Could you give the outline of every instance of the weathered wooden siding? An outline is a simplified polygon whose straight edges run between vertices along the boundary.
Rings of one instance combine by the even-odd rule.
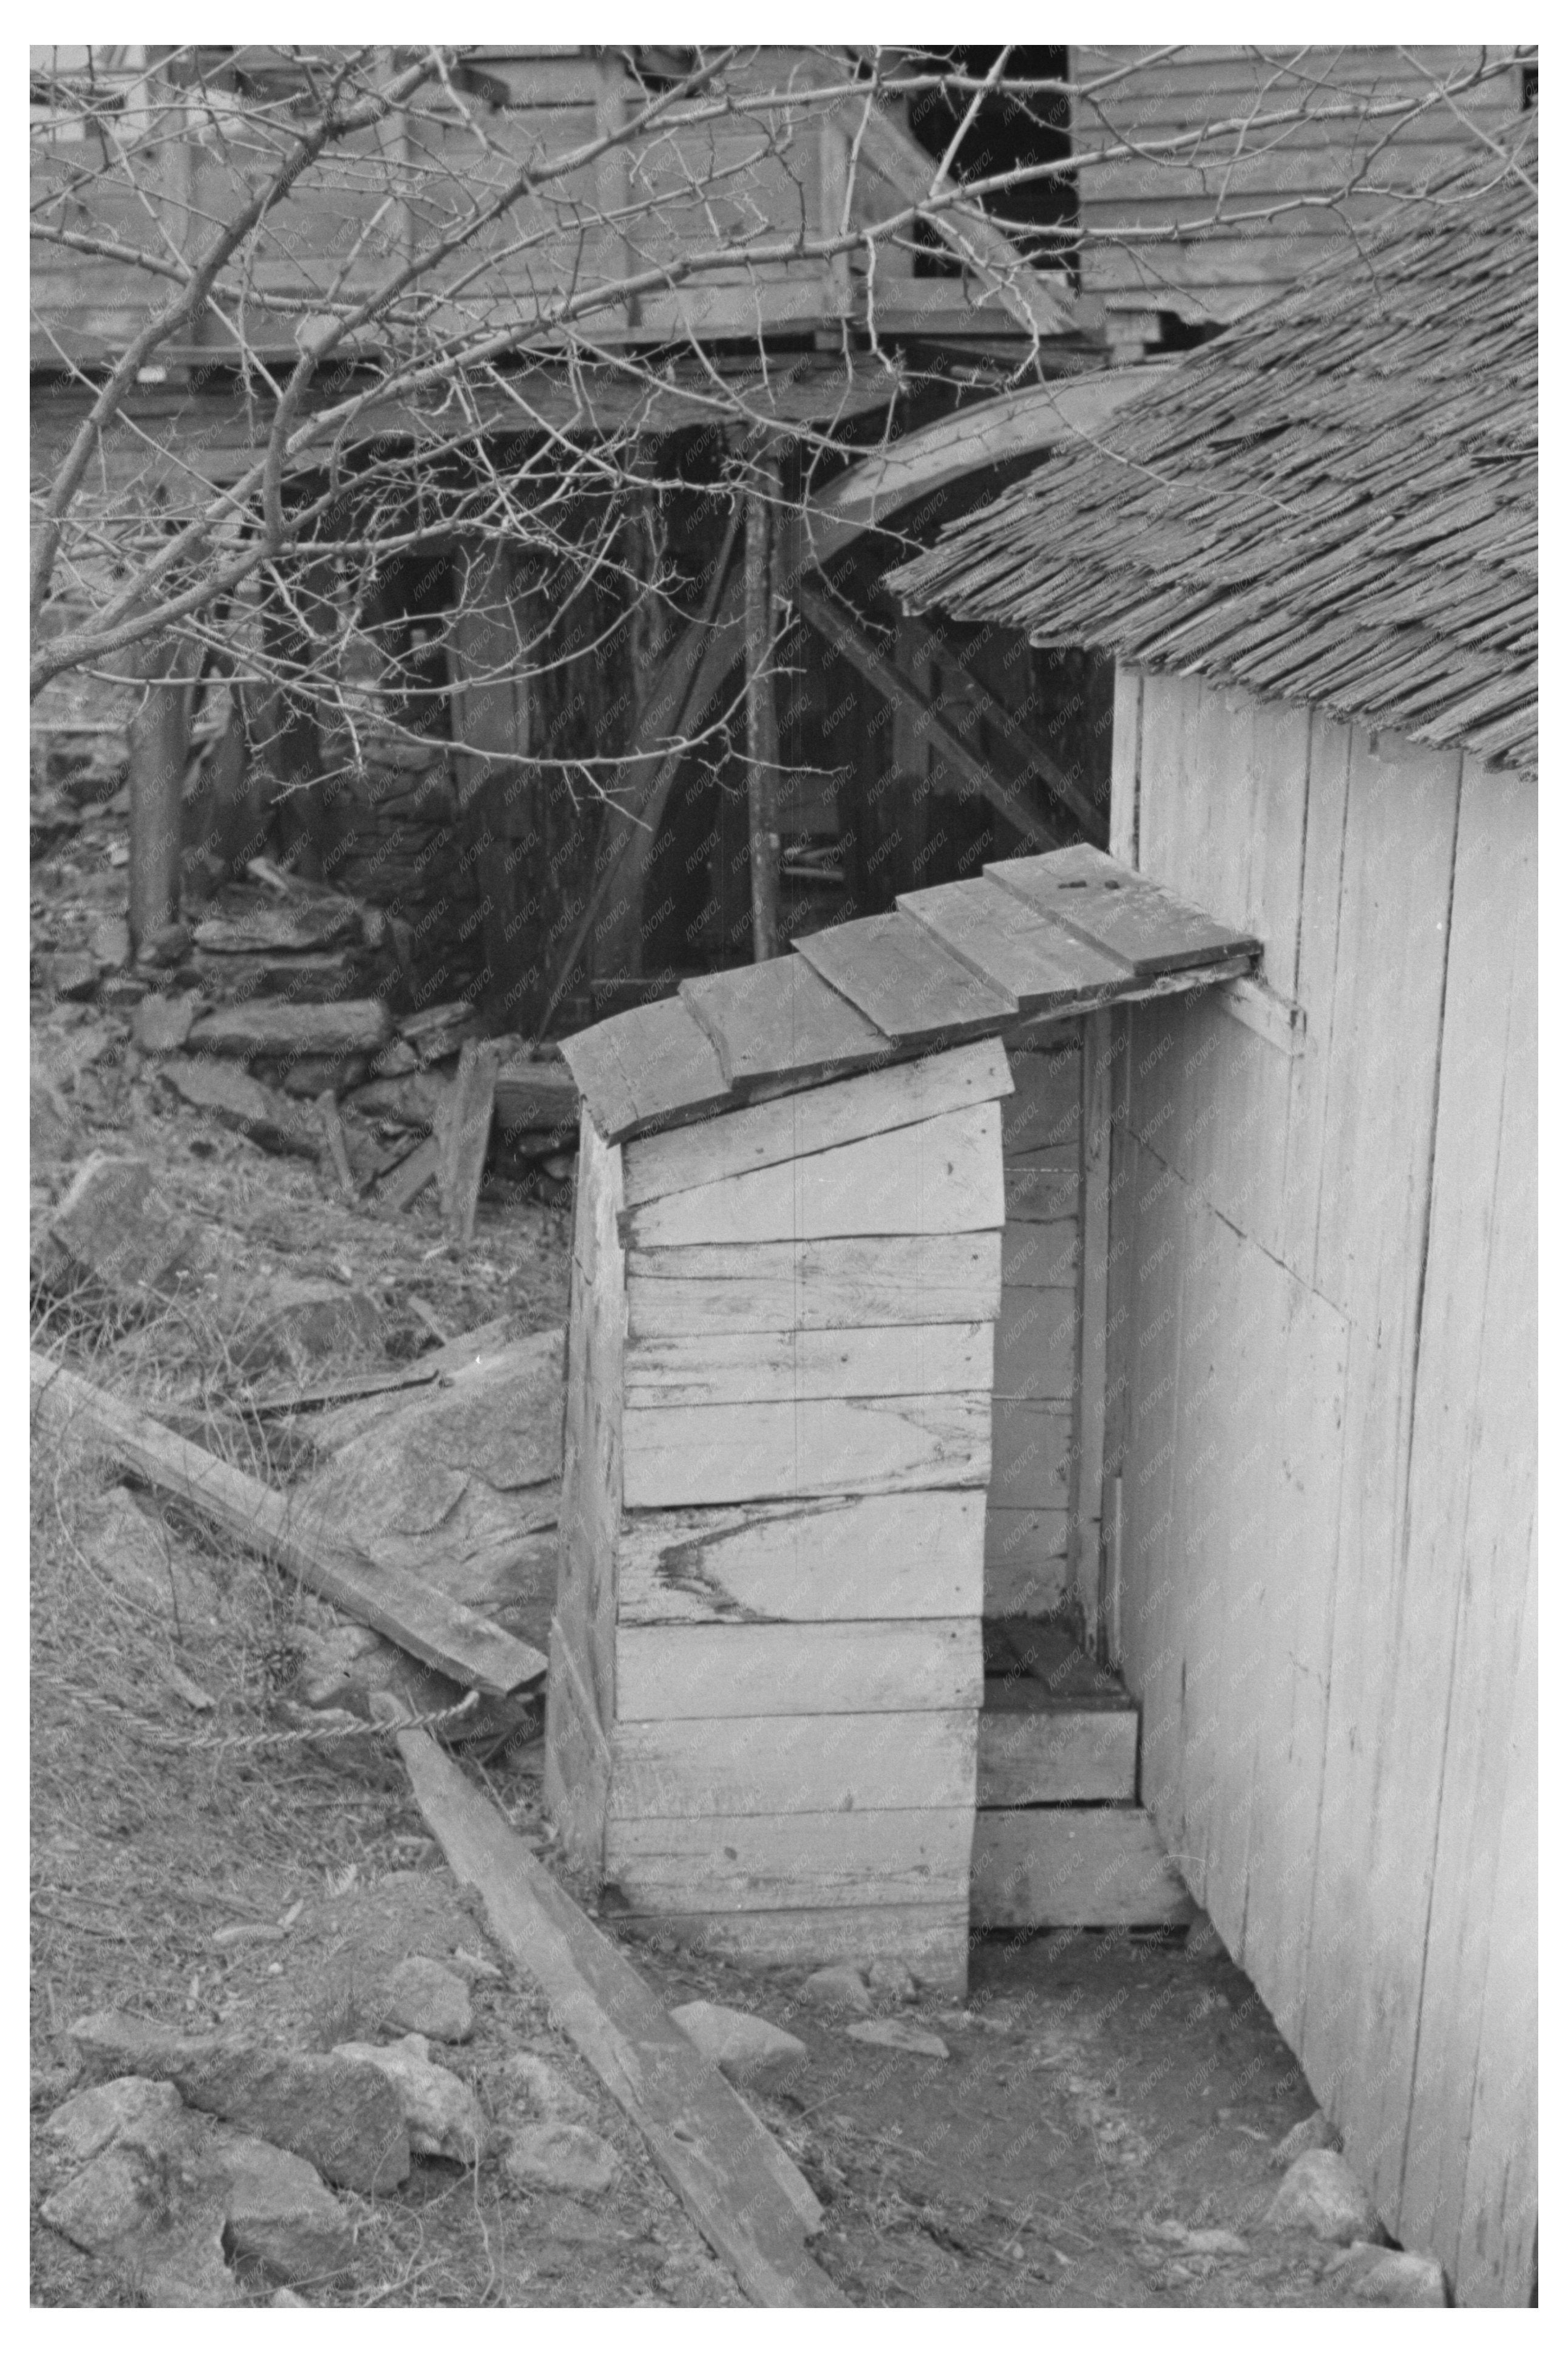
[[[1474,73],[1484,53],[1475,47],[1239,47],[1185,45],[1175,54],[1128,46],[1080,47],[1068,52],[1074,82],[1102,87],[1076,106],[1074,145],[1082,154],[1131,143],[1132,151],[1089,165],[1079,177],[1080,220],[1087,234],[1081,285],[1113,311],[1170,312],[1196,322],[1230,320],[1270,297],[1322,257],[1325,238],[1342,237],[1385,216],[1387,187],[1408,187],[1483,153],[1476,132],[1505,135],[1522,110],[1520,72],[1511,69],[1441,104],[1420,107],[1437,80]],[[1164,143],[1186,133],[1187,144],[1177,153]]]
[[[1466,2302],[1526,2301],[1534,2224],[1534,1673],[1535,791],[1516,778],[1193,681],[1145,676],[1120,686],[1113,843],[1152,876],[1264,936],[1263,985],[1305,1011],[1300,1051],[1244,1020],[1221,991],[1116,1016],[1104,1502],[1123,1672],[1143,1707],[1143,1796],[1184,1874],[1272,2010],[1398,2239],[1438,2253]]]

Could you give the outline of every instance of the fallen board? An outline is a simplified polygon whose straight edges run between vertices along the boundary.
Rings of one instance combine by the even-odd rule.
[[[751,1714],[773,1715],[866,1714],[980,1709],[984,1683],[979,1620],[966,1619],[746,1625],[617,1627],[616,1640],[616,1724]]]
[[[655,2162],[752,2303],[768,2308],[842,2305],[843,2297],[805,2251],[805,2235],[820,2224],[820,2210],[807,2184],[737,2093],[682,2034],[623,1956],[599,1933],[458,1768],[422,1732],[404,1731],[397,1740],[419,1807],[459,1883],[476,1888],[494,1936],[511,1961],[540,1987],[561,2027],[646,2139]]]
[[[628,1209],[649,1200],[785,1163],[1010,1094],[1015,1082],[1005,1052],[997,1041],[986,1040],[948,1052],[862,1074],[778,1100],[747,1105],[699,1124],[632,1143],[625,1149],[625,1201]],[[801,963],[780,961],[759,970],[809,971]],[[1066,1140],[1029,1132],[1028,1142]],[[1065,1057],[1027,1057],[1028,1060],[1065,1060]],[[1002,1133],[1006,1149],[1006,1113]]]
[[[977,1231],[1004,1223],[1000,1107],[987,1102],[800,1158],[649,1201],[624,1213],[622,1239],[633,1249]]]
[[[979,1617],[982,1606],[982,1560],[986,1518],[983,1492],[952,1489],[737,1510],[672,1511],[636,1515],[622,1528],[617,1554],[618,1620],[621,1626],[794,1623],[827,1620]]]
[[[1022,1015],[1030,1016],[1077,1002],[1101,990],[1111,997],[1129,985],[1131,970],[1127,963],[1045,918],[1032,906],[983,874],[900,896],[896,903],[979,977],[1016,1000]]]
[[[984,1389],[946,1395],[686,1407],[628,1406],[623,1419],[624,1504],[627,1510],[883,1492],[900,1488],[984,1486],[991,1475],[992,1404],[988,1381]],[[1031,1493],[1016,1500],[1047,1500]]]
[[[880,1031],[802,960],[792,956],[741,967],[681,983],[679,997],[715,1047],[726,1082],[737,1091],[786,1079],[803,1087],[856,1069],[887,1062],[893,1050]]]
[[[438,1182],[448,1241],[460,1249],[471,1242],[493,1115],[499,1050],[492,1042],[468,1040],[461,1047],[458,1071],[441,1122]]]
[[[1191,1919],[1193,1902],[1167,1856],[1148,1814],[1139,1806],[1045,1807],[983,1810],[976,1814],[971,1889],[972,1917],[977,1928],[1158,1926]]]
[[[896,912],[834,926],[795,942],[795,950],[833,987],[890,1039],[904,1046],[950,1044],[998,1029],[1017,1018],[1016,999],[972,973],[911,917]]]
[[[466,1687],[502,1697],[538,1682],[548,1668],[544,1656],[471,1609],[447,1598],[435,1583],[386,1566],[362,1564],[342,1549],[334,1525],[323,1525],[292,1502],[66,1369],[30,1355],[30,1396],[34,1426],[61,1437],[73,1429],[110,1453],[117,1463],[200,1513],[245,1546],[270,1559],[349,1614]]]
[[[1215,962],[1235,955],[1259,955],[1263,945],[1256,937],[1222,923],[1089,845],[1080,843],[1063,850],[986,865],[984,876],[1081,940],[1128,965],[1140,977]]]
[[[994,1320],[1001,1297],[1002,1235],[994,1230],[980,1233],[751,1245],[711,1245],[631,1251],[626,1261],[628,1342],[668,1335]]]

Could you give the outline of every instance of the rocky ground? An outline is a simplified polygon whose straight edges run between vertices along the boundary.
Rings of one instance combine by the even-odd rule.
[[[446,1870],[364,1700],[388,1656],[239,1546],[129,1486],[87,1445],[37,1445],[32,1480],[32,2296],[37,2305],[726,2306],[741,2300],[629,2126]],[[852,2305],[1310,2305],[1433,2301],[1431,2268],[1374,2252],[1375,2223],[1253,1989],[1202,1927],[1183,1940],[1077,1936],[979,1941],[962,2009],[890,1971],[757,1974],[628,1940],[627,1951],[670,2006],[717,2004],[793,2037],[754,2054],[751,2029],[695,2013],[826,2208],[816,2258]],[[182,1414],[216,1451],[279,1487],[333,1475],[382,1415],[258,1417],[247,1347],[283,1286],[338,1286],[371,1303],[334,1335],[315,1371],[395,1367],[479,1324],[514,1344],[562,1322],[568,1215],[554,1186],[490,1179],[469,1248],[450,1248],[431,1194],[395,1219],[349,1201],[312,1160],[273,1154],[174,1094],[132,1042],[131,1009],[60,991],[50,956],[124,913],[124,817],[111,807],[43,839],[33,873],[35,929],[47,934],[33,999],[34,1344],[152,1411]],[[129,1309],[61,1263],[48,1225],[93,1150],[145,1160],[167,1202],[205,1236],[204,1279],[174,1301]],[[533,1849],[550,1857],[537,1711],[524,1710],[466,1750],[466,1765]],[[548,1614],[548,1533],[489,1599],[531,1640]],[[477,1444],[468,1476],[471,1573],[484,1587],[491,1486]],[[547,1435],[526,1496],[548,1500]]]

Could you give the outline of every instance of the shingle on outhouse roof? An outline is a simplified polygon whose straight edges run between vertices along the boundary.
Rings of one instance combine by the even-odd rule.
[[[1469,174],[1435,193],[1386,233],[1344,248],[1284,294],[1166,372],[1091,442],[1058,452],[987,509],[950,527],[932,550],[891,572],[888,585],[911,607],[1027,629],[1035,642],[1094,644],[1152,669],[1204,674],[1533,772],[1536,762],[1537,291],[1535,191],[1518,168],[1500,164],[1489,185]]]
[[[982,876],[901,896],[896,912],[832,927],[795,943],[799,955],[683,983],[679,996],[615,1016],[563,1041],[563,1050],[598,1132],[611,1144],[696,1121],[761,1097],[792,1092],[983,1035],[998,1036],[1026,1020],[1061,1017],[1126,997],[1237,976],[1261,954],[1259,941],[1208,916],[1086,844],[987,865]]]

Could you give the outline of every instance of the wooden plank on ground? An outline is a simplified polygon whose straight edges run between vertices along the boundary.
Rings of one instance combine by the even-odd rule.
[[[805,1087],[847,1072],[885,1064],[895,1050],[879,1029],[799,957],[782,956],[681,983],[679,997],[716,1049],[725,1080],[737,1092],[780,1080]]]
[[[1078,936],[984,874],[899,895],[897,907],[924,926],[951,954],[983,980],[1014,998],[1026,1018],[1092,997],[1100,989],[1112,996],[1130,985],[1133,974],[1128,963]]]
[[[1097,1708],[1064,1704],[1039,1710],[993,1707],[988,1680],[987,1703],[979,1718],[977,1803],[983,1808],[1132,1801],[1136,1795],[1138,1718],[1135,1707]]]
[[[617,1915],[619,1924],[632,1933],[656,1938],[664,1950],[672,1943],[747,1966],[821,1966],[845,1961],[862,1966],[879,1958],[902,1960],[924,1990],[963,1996],[966,1989],[970,1932],[967,1891],[962,1903],[771,1909],[763,1912],[659,1912]]]
[[[670,1337],[634,1343],[624,1359],[627,1407],[722,1404],[812,1398],[900,1396],[975,1390],[992,1378],[993,1327],[987,1321],[971,1323]],[[1065,1395],[1066,1390],[1038,1390],[1010,1392]],[[1053,1299],[1057,1294],[1028,1293],[1026,1299]]]
[[[836,1620],[980,1616],[985,1499],[975,1490],[946,1489],[755,1509],[666,1512],[633,1515],[623,1528],[618,1547],[618,1622],[626,1625],[798,1622]]]
[[[647,2140],[652,2158],[753,2303],[768,2306],[814,2306],[840,2304],[840,2295],[805,2253],[805,2239],[821,2211],[806,2183],[737,2093],[675,2026],[623,1955],[591,1924],[486,1799],[425,1734],[405,1731],[397,1740],[420,1808],[458,1882],[478,1890],[494,1936],[510,1959],[539,1986],[562,2028]]]
[[[728,1406],[627,1408],[623,1422],[625,1507],[631,1510],[948,1486],[984,1486],[991,1472],[992,1405],[989,1385],[974,1391],[919,1398],[818,1399]]]
[[[668,1721],[735,1715],[817,1715],[980,1708],[984,1685],[979,1620],[967,1617],[951,1620],[833,1621],[793,1625],[621,1626],[616,1634],[617,1725],[640,1720]]]
[[[461,1248],[471,1242],[494,1110],[495,1082],[501,1052],[493,1041],[470,1039],[462,1044],[455,1083],[445,1106],[440,1135],[441,1154],[438,1180],[449,1243]]]
[[[1193,1905],[1146,1812],[1138,1806],[991,1809],[976,1814],[971,1890],[972,1919],[976,1927],[1100,1927],[1159,1926],[1190,1919]]]
[[[627,1341],[673,1335],[976,1321],[995,1318],[1001,1296],[1002,1236],[994,1230],[974,1234],[841,1239],[800,1243],[700,1245],[682,1249],[632,1250],[626,1258]]]
[[[707,1123],[633,1142],[625,1148],[625,1197],[627,1207],[791,1161],[1009,1095],[1014,1084],[1006,1056],[996,1040],[984,1040],[917,1060],[890,1066],[719,1115]],[[763,969],[803,972],[815,987],[825,988],[799,960],[780,960]],[[1066,1141],[1030,1130],[1025,1142]],[[1022,1059],[1047,1064],[1067,1057],[1030,1056]],[[1004,1149],[1007,1144],[1010,1103],[1003,1119]]]
[[[734,1102],[713,1045],[679,999],[669,998],[627,1010],[563,1040],[562,1050],[602,1137],[613,1144],[664,1125],[675,1125],[704,1117]]]
[[[824,979],[866,1015],[889,1038],[909,1047],[956,1044],[965,1039],[994,1032],[1016,1018],[1016,999],[968,970],[910,916],[895,912],[834,926],[794,942],[795,947]]]
[[[1088,844],[1080,843],[1065,849],[986,865],[985,875],[1080,938],[1144,976],[1215,962],[1238,954],[1259,955],[1262,944],[1254,936],[1187,904]]]
[[[605,1874],[633,1908],[738,1911],[822,1906],[957,1901],[968,1883],[974,1809],[966,1805],[893,1810],[611,1820],[606,1830]]]
[[[821,1715],[749,1715],[622,1724],[614,1730],[611,1817],[631,1820],[676,1816],[712,1820],[715,1817],[973,1807],[976,1784],[976,1715],[972,1709]]]
[[[707,1244],[807,1240],[838,1237],[971,1232],[1001,1226],[1004,1218],[1000,1108],[991,1101],[809,1155],[651,1200],[626,1213],[622,1236],[634,1250]]]
[[[73,1430],[110,1454],[116,1462],[200,1514],[243,1545],[271,1560],[354,1618],[465,1686],[501,1697],[537,1682],[547,1669],[542,1654],[442,1592],[438,1584],[382,1564],[363,1564],[342,1546],[340,1530],[321,1525],[316,1515],[68,1370],[33,1354],[29,1360],[33,1424],[60,1437]]]

